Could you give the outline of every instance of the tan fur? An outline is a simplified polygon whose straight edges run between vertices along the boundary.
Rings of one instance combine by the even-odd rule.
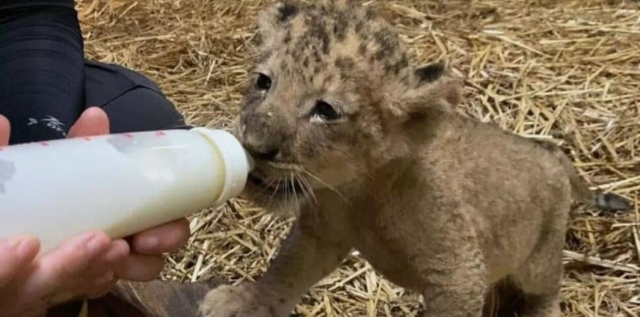
[[[558,294],[563,267],[561,259],[567,220],[572,199],[589,203],[596,197],[583,184],[567,157],[553,145],[528,140],[494,127],[456,114],[450,108],[460,102],[462,83],[437,64],[424,69],[413,67],[395,31],[372,11],[346,1],[335,0],[313,5],[275,4],[259,18],[262,46],[256,65],[256,75],[248,85],[236,133],[247,149],[257,157],[256,166],[245,192],[248,198],[273,212],[291,212],[299,217],[267,273],[256,282],[212,290],[201,303],[201,315],[209,317],[287,317],[305,291],[334,270],[352,248],[358,249],[375,268],[393,282],[425,295],[424,316],[479,317],[486,311],[488,291],[506,281],[525,295],[516,309],[522,317],[559,317]],[[342,117],[327,116],[317,101],[327,101]],[[264,80],[257,72],[272,78],[268,89],[262,89]]]

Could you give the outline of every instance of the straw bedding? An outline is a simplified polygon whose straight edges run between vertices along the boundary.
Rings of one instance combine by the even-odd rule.
[[[458,110],[463,113],[530,137],[553,139],[562,145],[591,186],[616,192],[637,203],[640,191],[640,5],[637,1],[554,0],[455,1],[394,0],[365,2],[379,8],[398,29],[420,61],[446,60],[466,81],[465,100]],[[88,58],[120,64],[141,72],[157,82],[191,124],[227,128],[238,110],[239,85],[247,74],[256,14],[271,1],[253,0],[82,0],[78,4]],[[566,242],[566,274],[563,284],[562,305],[565,316],[640,316],[640,213],[636,210],[630,214],[604,214],[586,210],[572,219]],[[205,210],[191,218],[192,238],[188,247],[178,254],[167,256],[168,267],[161,278],[182,281],[191,281],[218,278],[230,283],[254,279],[263,272],[290,226],[292,220],[270,217],[241,199],[235,199],[219,210]],[[307,293],[298,306],[297,313],[304,316],[416,316],[420,307],[419,296],[389,283],[355,252],[341,267]]]

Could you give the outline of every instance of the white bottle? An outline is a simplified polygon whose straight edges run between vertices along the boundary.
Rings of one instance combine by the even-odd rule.
[[[52,250],[66,240],[89,230],[101,230],[114,238],[120,238],[198,212],[207,207],[218,207],[241,192],[252,167],[252,161],[234,136],[222,130],[197,128],[189,130],[176,130],[115,134],[86,138],[67,139],[10,146],[0,149],[0,238],[29,234],[38,237],[42,245],[40,255]]]

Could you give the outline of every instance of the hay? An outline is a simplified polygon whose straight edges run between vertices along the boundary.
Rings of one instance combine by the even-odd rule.
[[[415,54],[424,62],[443,58],[461,75],[467,77],[466,100],[459,110],[466,114],[527,136],[554,140],[561,144],[593,188],[612,190],[636,202],[640,191],[640,8],[637,2],[581,0],[553,1],[453,1],[395,0],[366,2],[379,7],[399,29]],[[246,76],[256,13],[270,1],[252,0],[149,0],[136,2],[121,0],[85,0],[78,3],[88,57],[99,60],[118,63],[140,71],[156,81],[192,124],[227,128],[236,112],[239,98],[238,85]],[[573,218],[567,238],[565,257],[567,270],[562,293],[565,316],[640,316],[640,213],[605,215],[590,210]],[[241,200],[234,200],[219,211],[203,211],[191,219],[193,237],[185,251],[167,258],[169,265],[162,278],[183,281],[220,277],[232,283],[250,280],[261,274],[290,226],[290,220],[271,218]],[[418,296],[394,285],[376,273],[355,253],[337,270],[309,292],[298,305],[298,312],[306,316],[415,316],[420,306]]]

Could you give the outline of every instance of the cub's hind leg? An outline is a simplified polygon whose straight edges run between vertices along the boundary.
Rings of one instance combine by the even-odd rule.
[[[521,291],[522,298],[519,307],[517,309],[520,317],[561,317],[559,305],[559,295],[563,273],[562,254],[562,248],[549,246],[541,250],[530,258],[513,278],[516,282]]]
[[[533,264],[527,264],[527,267],[523,268],[515,276],[509,276],[493,285],[490,291],[486,294],[482,317],[561,317],[558,300],[559,287],[562,273],[536,271],[536,268],[531,266]]]
[[[517,287],[512,279],[508,276],[494,284],[486,295],[485,304],[482,317],[519,317],[517,314],[517,308],[521,305],[523,298],[522,290]]]
[[[559,296],[563,274],[562,252],[565,239],[565,223],[564,218],[560,217],[555,219],[556,222],[547,229],[541,236],[541,240],[535,250],[512,277],[516,285],[520,289],[522,297],[521,303],[517,309],[519,317],[561,317],[559,302]]]

